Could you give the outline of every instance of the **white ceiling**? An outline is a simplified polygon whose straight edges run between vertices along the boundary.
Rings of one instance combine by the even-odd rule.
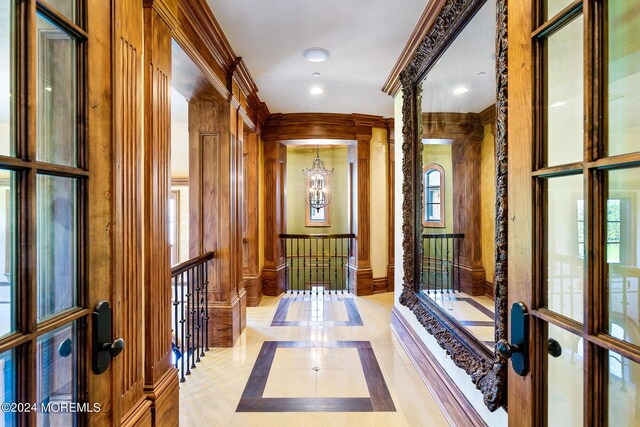
[[[495,2],[488,1],[476,14],[436,63],[427,75],[423,83],[422,112],[437,112],[478,113],[495,103],[496,90],[495,73],[495,60],[491,57],[495,52],[495,11]],[[457,95],[452,91],[459,87],[465,87],[470,90],[464,94]]]
[[[213,12],[237,55],[243,57],[259,89],[259,95],[273,113],[323,112],[338,113],[358,113],[393,116],[393,99],[381,91],[383,85],[428,2],[422,0],[207,0]],[[331,57],[323,63],[307,62],[301,54],[304,49],[317,46],[329,49]],[[324,94],[313,96],[308,92],[316,84],[324,89]],[[313,77],[313,72],[319,72],[321,77]]]

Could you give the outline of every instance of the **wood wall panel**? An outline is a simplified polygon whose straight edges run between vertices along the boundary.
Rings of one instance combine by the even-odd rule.
[[[358,140],[348,148],[348,155],[350,166],[349,170],[351,218],[351,232],[356,235],[353,243],[349,267],[351,271],[351,291],[360,296],[373,294],[373,273],[370,260],[370,158],[370,146],[371,134],[365,134],[358,135]]]
[[[138,413],[139,407],[146,406],[143,394],[144,377],[143,372],[143,330],[140,326],[143,321],[142,246],[142,170],[141,165],[142,143],[142,75],[143,71],[142,52],[143,47],[142,6],[137,0],[115,2],[114,20],[119,23],[115,26],[114,41],[114,156],[115,164],[114,205],[114,304],[115,334],[125,340],[125,348],[120,356],[114,359],[116,372],[117,412],[121,417],[131,412]]]
[[[259,203],[258,199],[259,177],[258,141],[259,137],[254,131],[247,134],[244,146],[244,204],[243,227],[243,274],[247,296],[247,306],[258,306],[262,297],[262,291],[259,262],[259,232],[258,228],[259,220]]]
[[[388,150],[387,165],[387,178],[388,230],[388,257],[387,276],[388,290],[392,292],[395,288],[394,272],[395,256],[395,237],[394,233],[395,227],[395,150],[394,119],[387,119]]]
[[[145,23],[145,104],[144,181],[144,229],[144,280],[146,295],[154,295],[154,298],[145,298],[145,328],[148,332],[145,337],[145,384],[153,384],[170,368],[171,336],[171,319],[170,315],[171,299],[170,289],[167,285],[171,279],[167,224],[170,175],[170,148],[171,102],[170,98],[171,60],[171,31],[153,9],[146,8],[144,13]]]
[[[171,279],[169,238],[167,225],[170,185],[171,92],[172,50],[171,30],[155,8],[144,7],[145,46],[144,97],[144,136],[144,236],[143,245],[145,300],[144,328],[145,332],[145,394],[150,401],[153,425],[167,425],[165,420],[178,419],[178,396],[170,391],[179,386],[175,368],[171,365],[172,345],[171,300]]]
[[[232,130],[236,126],[229,102],[189,102],[190,175],[190,256],[194,257],[212,249],[216,254],[209,267],[209,345],[216,347],[232,347],[242,330],[243,306],[241,300],[244,296],[242,277],[241,214],[242,202],[239,198],[238,189],[243,183],[238,174],[242,169],[242,147]]]
[[[262,291],[264,295],[275,296],[279,295],[285,291],[285,270],[286,264],[282,245],[279,236],[286,231],[285,216],[285,182],[286,160],[286,147],[275,140],[264,140],[265,197],[265,235],[264,266],[262,272]]]

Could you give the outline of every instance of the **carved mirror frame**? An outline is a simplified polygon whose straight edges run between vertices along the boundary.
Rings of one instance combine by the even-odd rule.
[[[429,70],[486,1],[496,1],[496,96],[495,175],[496,189],[495,212],[495,341],[507,338],[507,227],[508,223],[507,202],[507,0],[446,0],[432,26],[419,46],[411,61],[400,74],[403,96],[402,190],[403,198],[403,266],[404,270],[403,287],[400,302],[414,313],[419,321],[453,360],[456,365],[467,372],[475,385],[483,394],[484,402],[491,412],[506,404],[506,360],[480,342],[465,328],[444,312],[434,301],[419,293],[421,272],[417,254],[421,254],[422,214],[422,168],[421,83]]]

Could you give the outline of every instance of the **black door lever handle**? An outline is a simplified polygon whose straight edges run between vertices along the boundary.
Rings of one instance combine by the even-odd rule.
[[[117,338],[117,339],[112,342],[114,343],[102,343],[101,350],[103,351],[107,351],[109,352],[111,357],[115,357],[121,353],[124,348],[125,343],[123,339],[121,338]]]
[[[519,376],[527,376],[529,365],[528,343],[529,325],[529,315],[525,305],[521,302],[517,302],[512,305],[511,312],[511,329],[510,342],[504,339],[499,340],[496,344],[496,353],[504,359],[511,359],[513,369]]]
[[[124,340],[120,338],[113,340],[112,335],[112,311],[107,301],[102,301],[97,304],[92,316],[93,330],[93,369],[94,373],[99,374],[105,372],[109,365],[111,358],[120,354],[124,348],[125,344]]]

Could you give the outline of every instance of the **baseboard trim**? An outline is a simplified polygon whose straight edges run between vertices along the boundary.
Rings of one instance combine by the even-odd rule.
[[[485,294],[493,299],[495,295],[494,284],[488,281],[486,281],[484,282]]]
[[[391,327],[425,384],[429,390],[451,426],[470,426],[487,427],[487,425],[462,392],[411,327],[395,306],[392,311]]]
[[[373,292],[374,294],[387,292],[389,291],[388,286],[388,282],[387,277],[382,277],[380,278],[373,278],[372,282],[373,284]]]

